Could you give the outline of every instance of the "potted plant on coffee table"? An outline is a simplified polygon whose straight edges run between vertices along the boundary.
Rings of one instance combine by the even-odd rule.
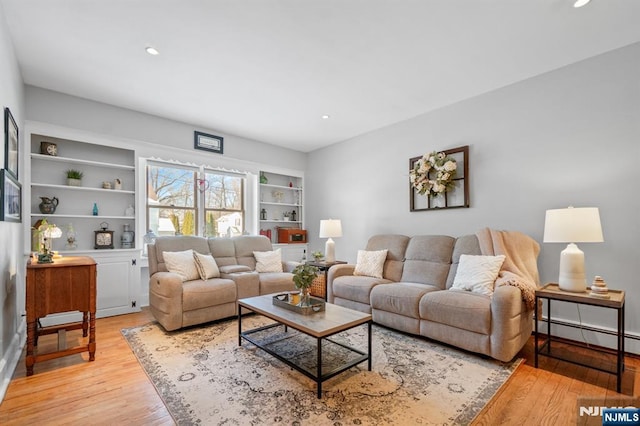
[[[83,176],[83,172],[78,170],[72,169],[70,169],[66,171],[67,177],[67,185],[72,186],[81,186],[81,180]]]
[[[300,289],[300,306],[310,306],[310,288],[319,271],[317,267],[304,263],[304,264],[297,265],[293,271],[293,280],[296,288]]]

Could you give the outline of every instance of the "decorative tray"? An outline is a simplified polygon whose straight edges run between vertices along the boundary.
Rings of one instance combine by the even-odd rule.
[[[274,295],[272,301],[273,305],[279,306],[286,309],[296,312],[303,315],[310,315],[314,313],[324,311],[326,302],[322,299],[316,298],[312,296],[309,297],[310,305],[308,306],[302,306],[293,303],[296,295],[297,297],[299,292],[294,292],[290,293],[285,293]]]

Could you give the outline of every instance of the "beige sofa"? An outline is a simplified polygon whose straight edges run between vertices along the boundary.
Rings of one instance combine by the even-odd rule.
[[[256,261],[253,251],[265,252],[273,250],[270,240],[263,236],[242,236],[231,238],[207,238],[192,236],[159,237],[148,249],[149,263],[149,296],[150,310],[159,323],[168,331],[237,315],[237,299],[284,291],[294,290],[293,276],[290,272],[295,265],[283,263],[283,272],[256,272]],[[197,279],[183,282],[182,277],[178,274],[168,271],[163,256],[163,252],[179,252],[190,249],[202,254],[211,254],[215,260],[220,272],[220,277],[205,280]]]
[[[482,255],[477,235],[469,235],[456,238],[448,236],[427,236],[377,235],[370,238],[366,247],[368,251],[387,249],[382,278],[353,275],[355,265],[336,265],[330,269],[327,279],[327,296],[328,302],[370,313],[376,323],[409,333],[423,336],[504,361],[509,361],[518,353],[531,335],[533,322],[532,316],[533,312],[524,302],[520,289],[510,285],[497,287],[493,296],[463,291],[451,290],[461,254]],[[535,265],[536,259],[529,259]]]

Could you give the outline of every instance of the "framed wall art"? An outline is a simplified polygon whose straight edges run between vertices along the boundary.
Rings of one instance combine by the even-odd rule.
[[[468,162],[469,146],[460,147],[411,158],[409,161],[410,177],[409,189],[410,193],[410,211],[423,211],[439,209],[460,208],[466,208],[470,207],[469,196],[469,171]],[[437,173],[436,164],[445,173],[451,174],[443,177]],[[425,167],[420,167],[420,162],[424,163]]]
[[[4,149],[5,157],[5,161],[4,168],[9,171],[14,178],[18,180],[19,150],[18,127],[8,107],[4,109],[5,133],[5,145]]]
[[[6,170],[1,170],[1,194],[2,202],[0,205],[0,220],[10,222],[21,222],[21,184]]]
[[[223,137],[207,134],[201,132],[195,131],[194,134],[194,148],[214,152],[219,154],[223,154]]]

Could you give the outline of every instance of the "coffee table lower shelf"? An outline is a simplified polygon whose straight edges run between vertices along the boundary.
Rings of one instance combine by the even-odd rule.
[[[322,383],[327,380],[365,361],[368,361],[368,371],[372,370],[372,321],[370,316],[362,320],[346,323],[338,328],[314,334],[308,331],[303,324],[297,325],[295,319],[296,314],[289,311],[280,312],[284,317],[279,317],[279,311],[286,311],[281,308],[265,309],[258,306],[252,306],[252,303],[242,303],[251,299],[240,300],[239,305],[271,319],[277,322],[268,325],[244,331],[242,329],[242,315],[238,315],[238,342],[241,347],[243,339],[252,344],[308,377],[316,382],[318,399],[322,397]],[[268,346],[274,341],[265,341],[254,337],[258,333],[262,333],[279,328],[285,333],[301,333],[315,340],[316,355],[314,368],[306,368]],[[363,351],[348,345],[330,337],[356,327],[367,323],[367,352]],[[330,345],[335,345],[350,355],[348,359],[338,365],[323,365],[323,350]],[[331,305],[329,312],[333,309],[345,309]],[[309,316],[298,315],[308,320]],[[316,315],[325,315],[325,313]]]

